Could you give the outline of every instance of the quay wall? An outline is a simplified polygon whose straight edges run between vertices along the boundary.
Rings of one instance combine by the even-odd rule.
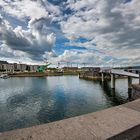
[[[18,73],[9,74],[10,76],[11,77],[37,77],[48,76],[48,73],[45,73],[41,72],[43,73],[39,72],[22,72]]]
[[[61,73],[57,72],[19,72],[17,73],[9,73],[9,76],[12,77],[37,77],[50,76],[56,76],[69,75],[78,75],[78,72],[65,72]]]

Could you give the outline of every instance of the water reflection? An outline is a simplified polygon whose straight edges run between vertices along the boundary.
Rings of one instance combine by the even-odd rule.
[[[123,103],[126,102],[126,98],[124,98],[121,96],[120,95],[118,91],[114,89],[111,89],[110,84],[107,82],[100,82],[100,84],[105,93],[105,95],[108,101],[109,100],[110,100],[113,106],[114,105],[118,105]]]
[[[63,76],[59,77],[45,77],[39,78],[35,77],[31,78],[12,78],[4,80],[0,79],[0,120],[0,131],[5,131],[13,129],[31,126],[50,122],[63,119],[92,112],[113,106],[121,104],[127,101],[128,95],[127,88],[121,88],[121,82],[126,83],[126,80],[118,81],[117,85],[118,85],[116,91],[112,91],[110,87],[110,83],[108,82],[103,83],[99,82],[88,81],[80,79],[76,76]]]

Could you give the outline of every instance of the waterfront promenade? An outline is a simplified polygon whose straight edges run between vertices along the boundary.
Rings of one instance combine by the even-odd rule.
[[[35,126],[33,127],[15,130],[7,132],[1,133],[0,134],[0,140],[107,140],[105,139],[112,140],[138,140],[140,137],[140,99],[139,99],[132,102],[127,103],[116,107],[114,107],[100,111],[84,115],[67,119],[47,124]]]

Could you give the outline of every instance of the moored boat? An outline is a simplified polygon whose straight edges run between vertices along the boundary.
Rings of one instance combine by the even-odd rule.
[[[9,78],[10,76],[7,74],[2,74],[1,73],[0,78],[5,79]]]

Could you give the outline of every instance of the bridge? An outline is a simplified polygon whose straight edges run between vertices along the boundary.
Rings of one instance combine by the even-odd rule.
[[[111,71],[111,75],[112,74],[123,76],[126,76],[135,78],[139,78],[139,74],[134,74],[136,73],[129,72],[122,70],[116,69],[112,69]]]
[[[116,75],[119,76],[123,76],[128,77],[128,89],[131,89],[132,87],[132,78],[139,78],[139,85],[140,83],[140,74],[136,74],[128,71],[125,71],[121,69],[104,69],[106,70],[101,70],[102,78],[102,82],[105,80],[104,76],[105,78],[105,74],[110,74],[111,76],[111,88],[114,89],[115,89],[115,83]]]

